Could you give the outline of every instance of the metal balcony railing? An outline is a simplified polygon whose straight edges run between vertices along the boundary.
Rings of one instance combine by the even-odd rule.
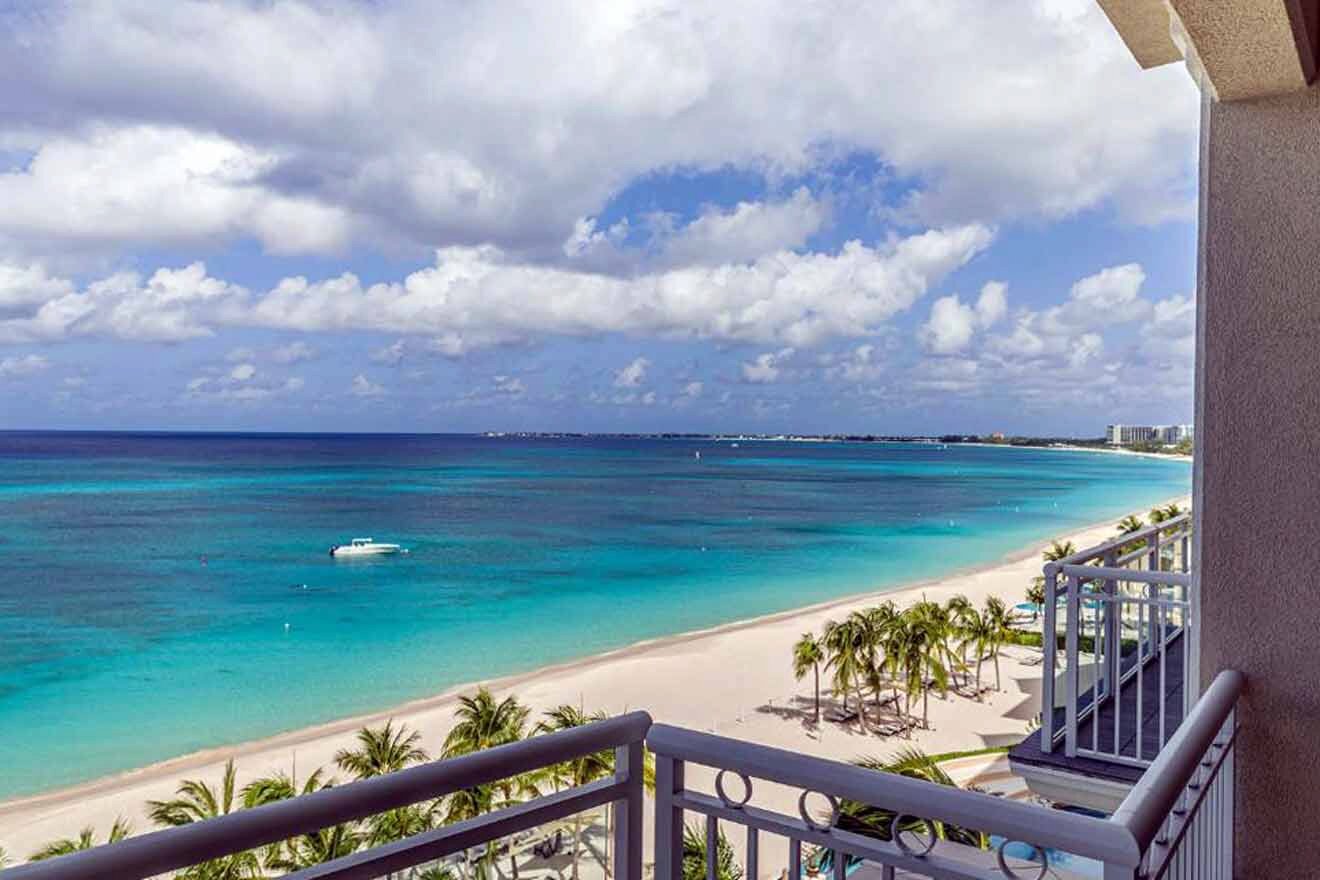
[[[615,753],[613,776],[359,852],[285,876],[294,880],[374,880],[436,863],[445,857],[607,804],[614,805],[614,877],[641,878],[644,757],[642,741],[652,721],[645,712],[636,712],[587,725],[328,789],[190,825],[160,831],[78,853],[0,871],[2,880],[144,880],[324,829],[609,750]]]
[[[722,823],[745,830],[744,877],[801,879],[810,857],[837,880],[866,865],[884,880],[917,877],[979,879],[1073,877],[1077,859],[1090,860],[1085,870],[1106,880],[1226,880],[1231,877],[1233,820],[1232,764],[1236,729],[1235,706],[1244,681],[1237,672],[1224,672],[1216,679],[1111,819],[1083,816],[665,725],[651,726],[649,715],[636,713],[462,757],[433,763],[71,855],[0,871],[3,880],[136,880],[175,872],[292,837],[611,749],[616,756],[613,776],[361,851],[287,876],[296,880],[401,877],[447,856],[596,807],[612,805],[614,816],[612,876],[617,880],[644,880],[643,852],[644,742],[656,756],[654,880],[681,880],[700,869],[684,862],[684,816],[690,812],[704,817],[706,880],[724,880],[718,843]],[[758,801],[761,781],[799,795],[797,816],[781,813]],[[866,805],[889,819],[862,833],[840,821],[851,808],[847,802]],[[761,864],[762,839],[773,834],[788,840],[788,866]],[[712,792],[697,791],[686,782],[692,763],[717,770]],[[812,812],[810,793],[821,795],[825,809]]]
[[[718,880],[717,841],[723,822],[744,829],[746,877],[759,878],[778,874],[778,865],[766,872],[758,863],[763,838],[769,834],[788,839],[788,879],[804,877],[805,848],[813,847],[812,863],[826,866],[831,880],[843,880],[856,870],[871,869],[863,876],[885,880],[908,877],[984,880],[991,878],[1102,877],[1106,880],[1228,880],[1232,874],[1234,708],[1243,683],[1240,673],[1222,673],[1112,817],[1104,819],[1041,807],[665,725],[654,725],[646,743],[656,755],[655,880],[682,880],[684,812],[704,816],[706,880]],[[784,814],[752,804],[757,783],[762,781],[800,791],[797,816]],[[867,835],[847,826],[848,802],[873,806],[884,819]],[[717,769],[713,792],[694,791],[684,780],[689,763]],[[808,799],[815,793],[821,803],[813,813]]]
[[[1184,514],[1045,565],[1040,750],[1049,753],[1062,745],[1068,758],[1080,757],[1140,767],[1149,766],[1187,714],[1194,689],[1187,678],[1196,644],[1191,615],[1193,581],[1190,569],[1191,516]]]

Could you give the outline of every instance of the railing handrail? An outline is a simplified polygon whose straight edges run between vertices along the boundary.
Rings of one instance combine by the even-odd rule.
[[[1190,587],[1193,583],[1192,574],[1188,572],[1161,571],[1119,568],[1078,564],[1059,565],[1059,573],[1066,577],[1074,576],[1093,580],[1104,580],[1127,581],[1151,584],[1167,584]]]
[[[652,722],[648,713],[639,711],[453,758],[442,759],[366,780],[358,781],[188,825],[158,831],[73,854],[3,870],[3,880],[80,880],[91,877],[149,877],[261,846],[513,776],[600,751],[642,742]],[[639,773],[641,768],[629,768],[630,773]]]
[[[1233,710],[1245,684],[1244,674],[1235,670],[1225,670],[1220,672],[1202,695],[1188,715],[1111,817],[1111,821],[1126,828],[1144,851],[1155,839],[1164,821],[1183,793],[1187,783],[1220,733]]]
[[[1131,868],[1138,867],[1142,853],[1127,826],[1102,819],[1047,809],[978,792],[960,789],[775,748],[656,723],[647,736],[646,744],[656,755],[734,772],[754,778],[857,801],[908,815],[943,821],[1035,845],[1049,847]]]
[[[1135,541],[1143,541],[1155,534],[1167,532],[1191,523],[1192,515],[1190,511],[1164,521],[1146,526],[1133,532],[1118,536],[1105,542],[1082,550],[1056,561],[1046,562],[1045,573],[1048,577],[1052,569],[1057,570],[1064,565],[1083,564],[1087,561],[1101,557],[1109,551],[1119,549]]]

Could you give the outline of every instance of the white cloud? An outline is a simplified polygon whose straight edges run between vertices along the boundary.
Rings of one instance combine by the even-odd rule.
[[[872,382],[880,378],[884,371],[877,359],[875,346],[869,343],[860,345],[842,354],[828,357],[825,361],[825,377],[832,379],[837,379],[847,382]]]
[[[1050,308],[1042,314],[1041,325],[1044,332],[1059,335],[1133,321],[1146,317],[1150,310],[1150,303],[1139,296],[1146,277],[1140,264],[1132,263],[1107,268],[1081,279],[1072,285],[1069,298],[1063,305]]]
[[[617,333],[812,346],[833,337],[863,336],[910,306],[932,285],[990,245],[992,231],[976,225],[928,231],[873,248],[851,241],[836,254],[777,253],[750,263],[676,269],[625,278],[518,263],[494,248],[454,248],[439,250],[435,266],[415,272],[400,284],[379,284],[364,288],[351,273],[317,283],[301,278],[286,279],[242,316],[249,323],[304,332],[354,329],[436,336],[456,355],[477,346],[547,334],[586,335]]]
[[[972,308],[962,304],[956,294],[936,299],[931,308],[928,321],[919,328],[919,336],[926,349],[936,354],[952,354],[965,348],[972,338],[975,328],[976,316]]]
[[[704,383],[700,381],[690,381],[681,388],[678,397],[688,400],[696,399],[701,396],[704,390]]]
[[[52,365],[44,355],[32,354],[27,355],[6,357],[0,360],[0,379],[10,379],[27,377],[47,370]]]
[[[194,263],[181,269],[158,269],[145,283],[137,273],[120,272],[89,284],[82,292],[69,289],[24,314],[0,319],[0,343],[54,341],[76,336],[93,335],[143,341],[177,342],[213,334],[212,327],[240,319],[247,299],[246,290],[207,276],[203,263]]]
[[[658,394],[654,390],[642,391],[631,391],[609,395],[593,392],[588,397],[589,402],[599,405],[608,405],[624,407],[640,406],[645,407],[654,406],[658,401]]]
[[[72,292],[74,287],[70,281],[48,276],[44,267],[37,265],[20,266],[0,264],[0,316],[10,310],[30,306],[38,306],[48,301],[60,298]]]
[[[80,0],[50,14],[7,19],[0,69],[7,96],[4,126],[37,156],[28,167],[0,176],[0,249],[61,254],[69,248],[252,237],[272,251],[325,253],[353,243],[497,244],[509,253],[557,255],[581,218],[595,217],[619,189],[647,173],[729,167],[775,177],[818,167],[843,150],[876,153],[899,180],[920,181],[904,212],[939,224],[1025,215],[1062,216],[1113,200],[1128,217],[1152,221],[1185,211],[1191,202],[1198,107],[1193,84],[1179,68],[1141,72],[1096,5],[908,0],[804,11],[800,3],[739,0],[696,7],[674,0],[587,0],[572,5],[403,1],[383,4]],[[764,207],[691,231],[694,259],[710,241],[744,259],[738,248],[783,247],[811,224],[806,216],[764,223]]]
[[[249,364],[240,364],[228,372],[194,377],[185,386],[184,400],[246,404],[252,404],[292,395],[303,389],[305,384],[301,377],[290,377],[280,380],[257,381],[255,368]]]
[[[953,354],[964,350],[972,340],[977,330],[986,329],[998,322],[1007,310],[1006,285],[1001,282],[989,282],[984,286],[974,307],[963,304],[957,295],[941,297],[933,303],[928,321],[919,328],[918,336],[925,348],[935,354]]]
[[[1093,362],[1102,354],[1104,347],[1102,335],[1090,331],[1079,336],[1067,354],[1068,362],[1072,367],[1079,368]]]
[[[524,382],[519,377],[498,375],[493,378],[493,383],[498,393],[518,397],[526,394],[527,388]]]
[[[316,350],[306,342],[300,341],[294,341],[287,344],[275,347],[270,353],[271,360],[280,364],[291,365],[314,359],[317,355]]]
[[[29,243],[29,249],[48,250],[64,247],[92,249],[141,244],[154,246],[200,244],[247,235],[257,238],[272,253],[335,253],[347,242],[348,222],[342,209],[307,198],[285,196],[267,186],[262,178],[277,166],[278,156],[224,137],[176,128],[135,125],[56,137],[41,144],[26,169],[0,175],[0,238]]]
[[[1141,362],[1159,370],[1172,377],[1182,376],[1190,377],[1195,358],[1196,340],[1195,332],[1196,304],[1193,296],[1180,296],[1176,295],[1153,303],[1150,320],[1142,325],[1139,355]]]
[[[613,384],[617,388],[637,388],[643,381],[651,363],[646,357],[638,357],[614,374]]]
[[[355,396],[362,397],[376,397],[384,395],[386,391],[384,387],[371,381],[363,374],[359,373],[352,380],[349,387],[349,392]]]
[[[768,384],[778,381],[785,371],[783,363],[794,355],[794,348],[785,348],[775,352],[766,352],[759,355],[751,362],[744,362],[741,366],[741,373],[743,381],[754,384]]]
[[[976,305],[977,314],[979,323],[982,328],[989,328],[998,322],[1005,314],[1007,310],[1007,300],[1006,296],[1007,286],[1004,282],[992,281],[984,285],[978,298]]]
[[[671,265],[712,264],[753,260],[765,254],[800,248],[824,225],[829,215],[828,207],[814,197],[806,187],[800,187],[788,198],[782,201],[740,202],[729,211],[708,206],[695,220],[675,231],[667,221],[656,245],[664,262]]]

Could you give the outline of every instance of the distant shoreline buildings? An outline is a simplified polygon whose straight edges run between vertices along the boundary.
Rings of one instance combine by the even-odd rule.
[[[1110,446],[1127,446],[1149,444],[1175,445],[1193,439],[1194,431],[1192,424],[1146,426],[1111,424],[1106,427],[1106,440]]]

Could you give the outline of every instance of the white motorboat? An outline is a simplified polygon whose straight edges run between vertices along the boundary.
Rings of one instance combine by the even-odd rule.
[[[402,550],[399,544],[375,542],[373,538],[353,538],[349,544],[332,546],[329,551],[330,557],[349,557],[387,555],[398,553]]]

